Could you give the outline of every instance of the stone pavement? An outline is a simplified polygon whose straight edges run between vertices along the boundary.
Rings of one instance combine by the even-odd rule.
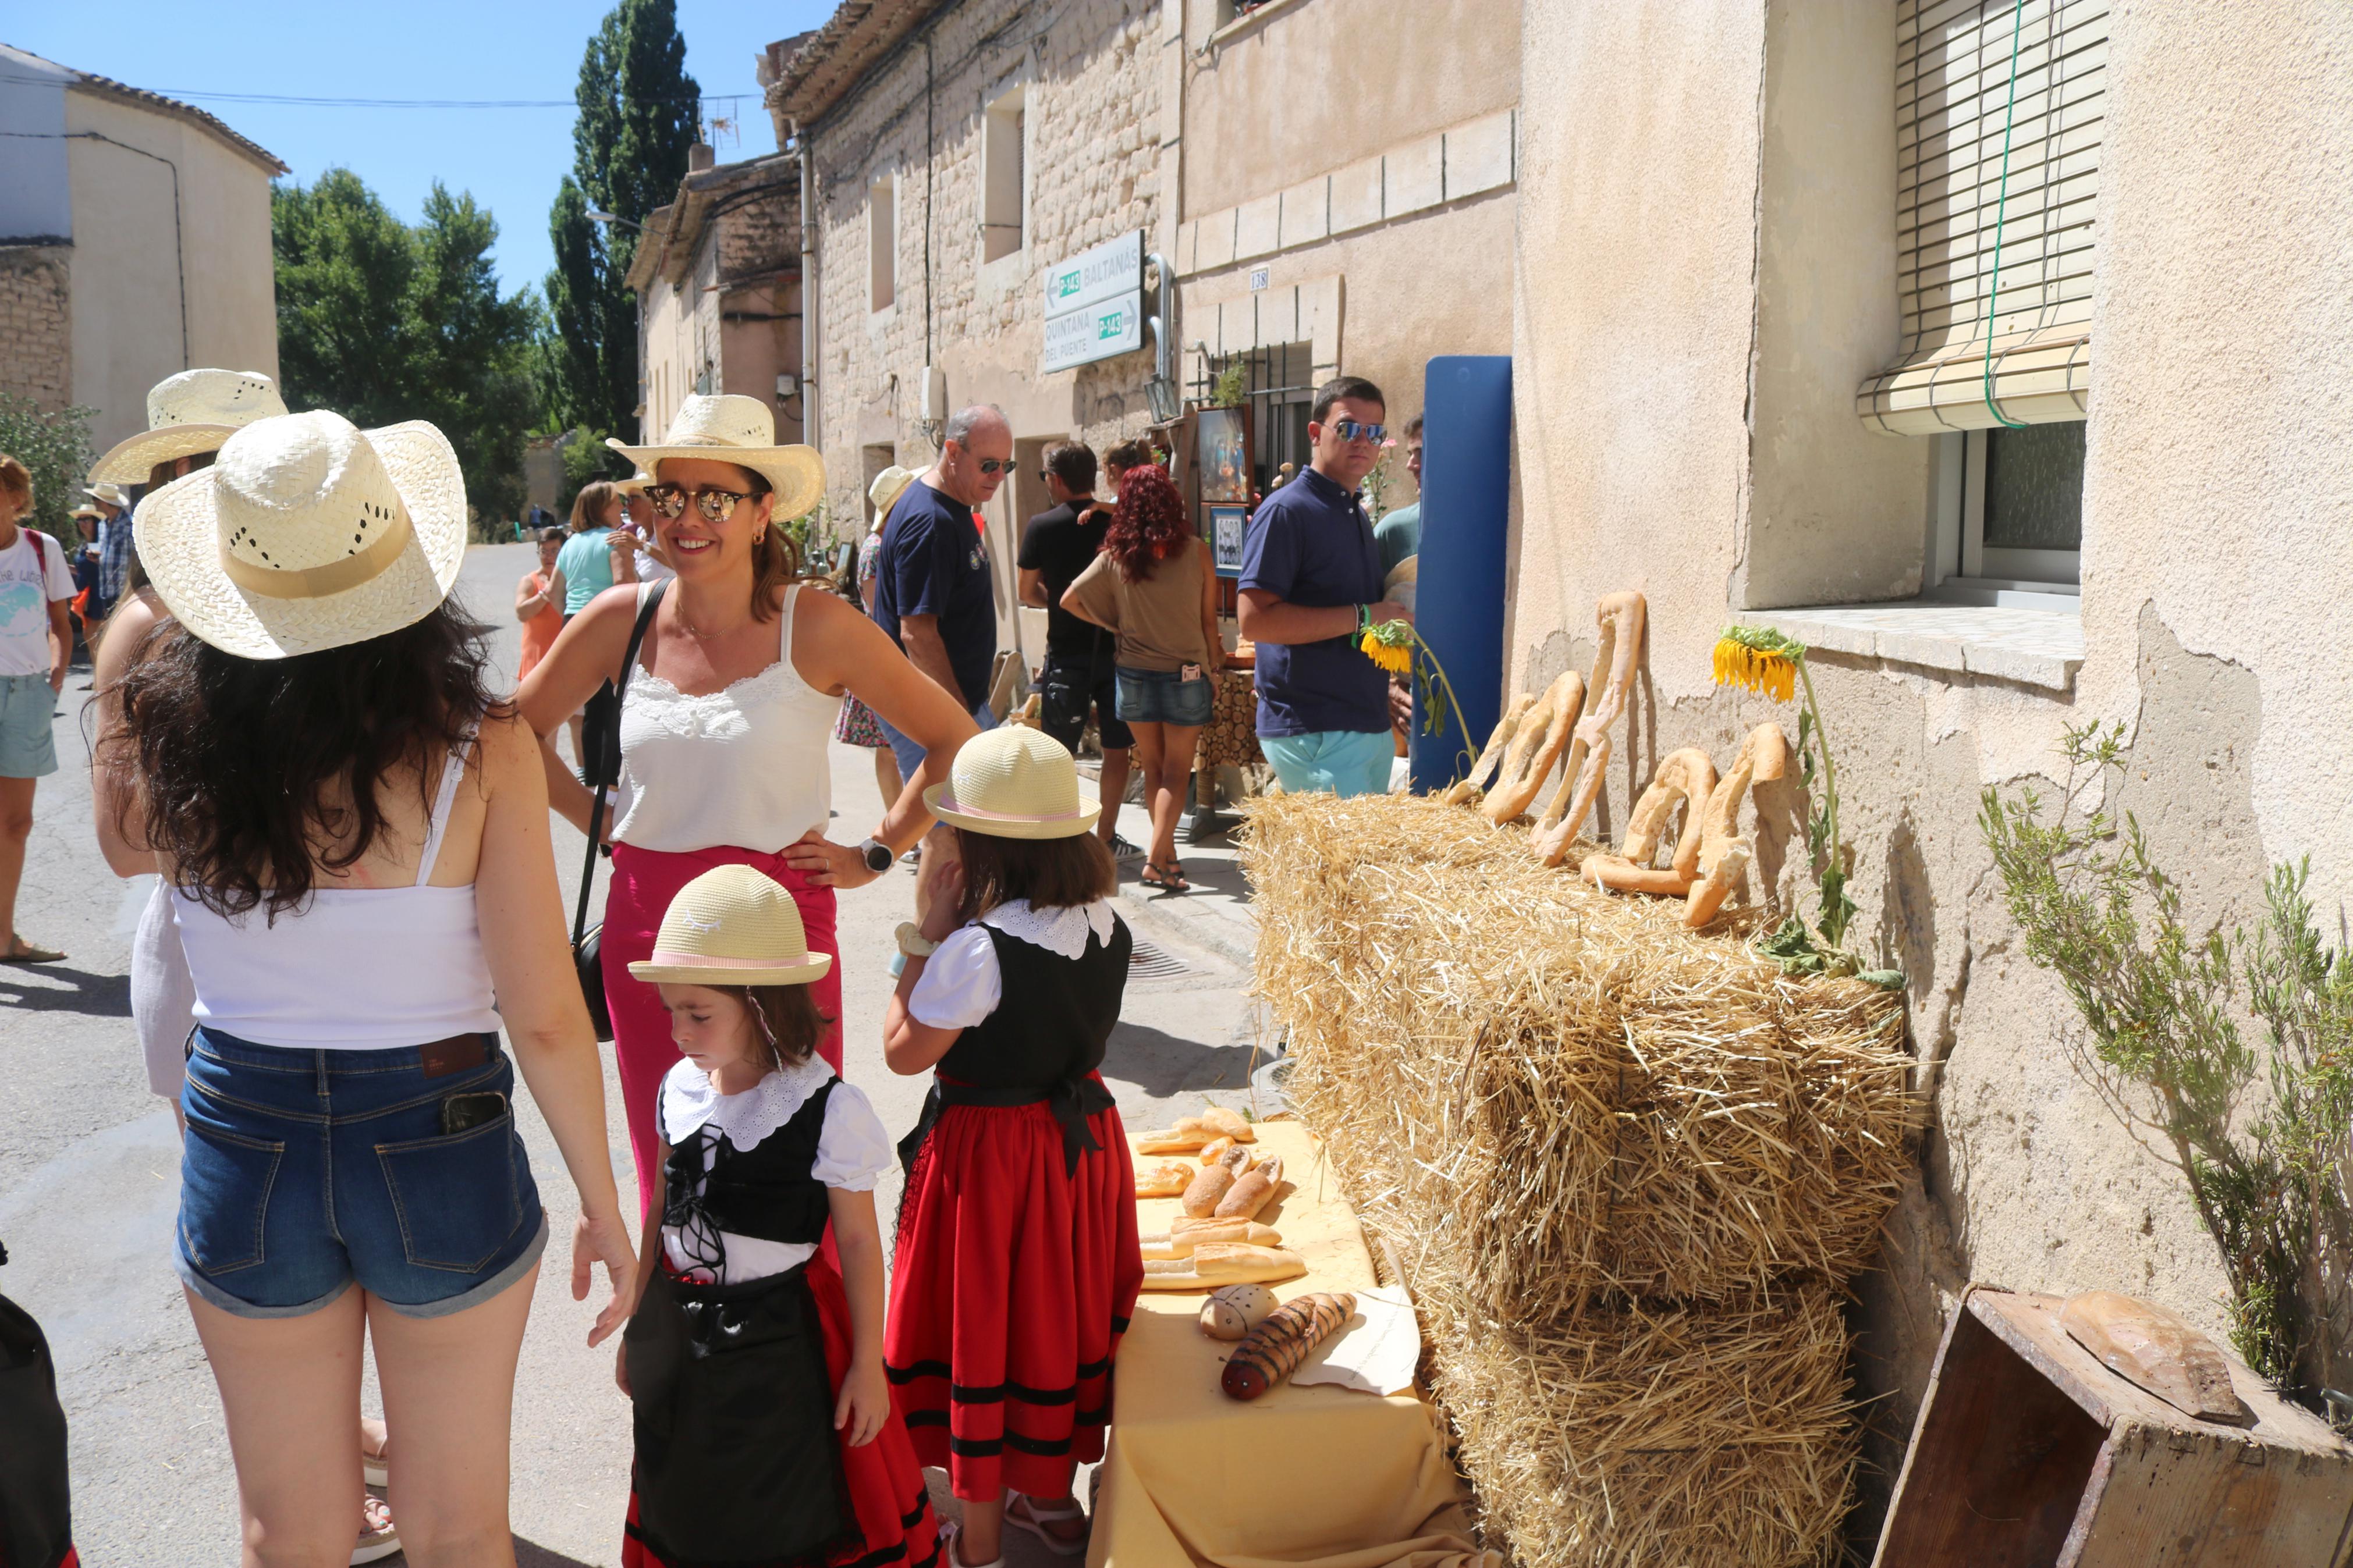
[[[169,1261],[179,1159],[170,1110],[148,1092],[128,1013],[128,943],[144,892],[111,876],[92,840],[82,714],[86,670],[69,679],[57,727],[61,773],[42,784],[19,922],[30,936],[72,954],[62,966],[0,969],[0,1234],[13,1256],[0,1288],[37,1314],[52,1339],[71,1428],[77,1535],[91,1566],[233,1563],[237,1555],[235,1493],[217,1399]],[[519,1561],[526,1566],[617,1563],[629,1449],[628,1407],[612,1384],[612,1351],[582,1344],[594,1308],[568,1298],[568,1238],[575,1205],[552,1142],[527,1100],[517,1114],[554,1230],[522,1356],[514,1421],[512,1508]],[[1246,996],[1249,919],[1229,848],[1183,845],[1197,891],[1185,899],[1145,895],[1126,871],[1121,909],[1150,952],[1134,972],[1104,1072],[1130,1124],[1158,1124],[1208,1100],[1245,1104],[1257,1042]],[[923,1085],[888,1073],[879,1047],[893,927],[912,911],[912,875],[902,870],[840,900],[847,1076],[870,1092],[887,1127],[912,1125]],[[459,592],[494,626],[500,668],[512,670],[517,641],[511,593],[531,559],[523,546],[471,550]],[[833,747],[836,837],[854,842],[881,810],[867,753]],[[607,1055],[607,1119],[617,1173],[626,1194],[632,1179]],[[574,886],[583,841],[559,823],[555,846],[567,887]],[[1060,1563],[1029,1537],[1011,1531],[1009,1551],[1019,1568]],[[1142,812],[1127,807],[1122,831],[1141,842]],[[886,1215],[896,1201],[895,1182],[876,1194]]]

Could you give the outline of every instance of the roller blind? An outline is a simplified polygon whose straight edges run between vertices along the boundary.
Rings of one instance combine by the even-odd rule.
[[[1897,0],[1898,278],[1904,340],[1901,356],[1858,390],[1858,413],[1875,428],[1907,436],[2084,418],[2090,386],[2094,216],[2105,111],[2109,0]]]

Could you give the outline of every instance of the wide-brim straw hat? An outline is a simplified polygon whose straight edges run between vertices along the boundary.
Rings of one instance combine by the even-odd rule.
[[[1006,725],[983,733],[965,742],[955,757],[949,782],[925,790],[924,805],[939,819],[966,831],[1017,839],[1045,839],[1076,836],[1090,831],[1100,818],[1101,805],[1080,795],[1075,761],[1069,750],[1039,730]]]
[[[130,499],[117,483],[108,482],[96,484],[85,489],[83,493],[97,501],[121,509],[128,509],[131,504]]]
[[[662,444],[629,446],[609,437],[606,445],[630,460],[648,476],[656,475],[663,459],[696,459],[720,461],[755,471],[767,479],[774,496],[771,518],[778,522],[804,516],[817,505],[826,486],[823,460],[816,448],[804,445],[779,446],[775,441],[774,413],[765,401],[743,395],[694,395],[682,402]]]
[[[178,373],[152,387],[147,399],[148,430],[117,444],[98,460],[87,478],[91,484],[144,484],[159,462],[216,450],[237,430],[264,418],[282,416],[289,413],[274,380],[262,373],[201,368]]]
[[[182,626],[206,644],[241,658],[268,660],[359,643],[407,626],[433,612],[448,595],[462,563],[468,531],[463,482],[457,456],[439,430],[421,421],[363,431],[332,411],[316,411],[263,420],[231,433],[213,465],[166,485],[145,499],[134,515],[136,550],[157,593]]]
[[[896,500],[917,477],[914,471],[894,464],[883,469],[870,485],[867,497],[874,510],[875,523],[878,528],[886,521]]]
[[[804,927],[792,895],[773,879],[750,866],[731,863],[704,872],[682,886],[664,914],[649,959],[628,963],[630,976],[643,982],[721,986],[754,986],[805,984],[823,977],[831,966],[831,956],[807,951]]]

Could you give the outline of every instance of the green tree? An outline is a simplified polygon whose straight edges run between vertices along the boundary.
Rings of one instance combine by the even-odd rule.
[[[90,409],[75,405],[55,412],[43,411],[30,397],[0,392],[0,452],[16,457],[26,468],[33,489],[32,523],[71,546],[81,541],[69,515],[83,500],[82,486],[95,458],[88,430]]]
[[[292,406],[332,408],[365,427],[422,418],[440,427],[459,454],[471,505],[484,519],[513,515],[522,505],[522,454],[524,437],[537,417],[532,348],[541,331],[541,309],[532,293],[501,297],[488,255],[498,233],[495,221],[467,195],[453,195],[437,181],[417,226],[405,226],[353,173],[336,168],[311,186],[280,185],[272,197],[282,384]]]
[[[677,28],[674,0],[621,0],[587,41],[575,92],[575,170],[561,184],[549,217],[555,268],[545,283],[553,341],[539,354],[543,396],[560,424],[594,429],[634,430],[638,395],[637,302],[625,279],[638,242],[634,228],[593,223],[586,213],[603,210],[636,225],[674,195],[700,127],[699,87],[684,69],[685,46]]]

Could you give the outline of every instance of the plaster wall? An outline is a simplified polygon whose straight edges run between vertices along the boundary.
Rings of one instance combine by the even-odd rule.
[[[169,114],[69,89],[65,109],[68,133],[96,132],[112,141],[71,140],[68,144],[74,220],[72,400],[94,409],[90,436],[100,450],[145,427],[145,394],[155,382],[192,365],[279,373],[269,169],[202,127]],[[159,158],[177,166],[179,229],[174,230],[173,172]],[[183,343],[183,271],[185,275],[185,348]]]
[[[1904,971],[1930,1128],[1858,1308],[1860,1394],[1886,1394],[1869,1417],[1880,1489],[1899,1462],[1944,1317],[1968,1279],[2062,1293],[2104,1286],[2153,1298],[2221,1334],[2226,1283],[2179,1175],[2127,1133],[2069,1060],[2082,1032],[2063,992],[2021,953],[1976,821],[1982,789],[2052,779],[2063,727],[2096,720],[2126,723],[2133,752],[2107,802],[2141,816],[2158,860],[2186,879],[2192,920],[2247,919],[2267,862],[2310,854],[2326,929],[2339,931],[2352,868],[2343,684],[2329,647],[2353,581],[2353,483],[2342,463],[2353,407],[2337,346],[2353,331],[2353,91],[2329,65],[2353,52],[2353,16],[2268,0],[2229,12],[2120,5],[2112,21],[2110,121],[2102,153],[2081,611],[2086,658],[2072,689],[2052,690],[1901,660],[1817,652],[1810,661],[1838,763],[1862,947]],[[1514,688],[1593,658],[1593,601],[1625,586],[1649,597],[1647,665],[1600,824],[1610,836],[1660,755],[1693,743],[1725,759],[1747,728],[1790,709],[1711,685],[1709,651],[1719,627],[1738,610],[1902,595],[1916,584],[1927,521],[1926,444],[1865,434],[1851,414],[1853,385],[1893,351],[1892,96],[1875,132],[1861,81],[1892,48],[1892,8],[1825,0],[1695,0],[1679,6],[1524,6],[1514,429],[1521,502],[1509,606]],[[1781,801],[1757,895],[1813,901],[1790,801]]]

